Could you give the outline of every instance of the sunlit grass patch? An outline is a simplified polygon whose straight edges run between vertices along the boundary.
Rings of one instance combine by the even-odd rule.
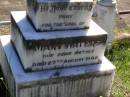
[[[112,49],[108,52],[105,53],[107,54],[105,54],[110,61],[116,66],[116,75],[113,86],[112,93],[114,97],[130,97],[130,40],[118,40],[114,41],[112,45]]]

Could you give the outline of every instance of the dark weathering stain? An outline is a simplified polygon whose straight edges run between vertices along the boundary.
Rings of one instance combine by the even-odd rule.
[[[16,34],[20,34],[21,38],[23,42],[23,44],[27,50],[33,49],[31,50],[42,49],[40,50],[45,49],[51,50],[52,49],[56,50],[56,48],[61,49],[61,45],[62,47],[64,44],[65,48],[71,47],[70,48],[74,46],[77,47],[78,47],[78,44],[80,44],[84,43],[85,45],[88,44],[93,45],[97,44],[101,44],[105,45],[106,44],[107,36],[106,34],[102,35],[94,36],[82,36],[76,37],[66,38],[68,37],[64,38],[49,39],[47,40],[43,39],[39,40],[26,40],[21,31],[19,27],[12,16],[11,15],[11,20],[13,25],[15,25],[18,30],[19,33]]]
[[[23,39],[23,42],[27,50],[28,49],[34,49],[34,50],[42,48],[40,49],[49,49],[47,50],[51,49],[49,50],[53,49],[55,50],[56,48],[60,48],[58,49],[62,48],[60,47],[64,45],[66,48],[69,47],[71,48],[72,47],[75,45],[75,47],[79,45],[77,44],[82,44],[82,43],[86,44],[90,44],[89,46],[97,44],[101,44],[105,45],[106,44],[107,36],[108,35],[104,35],[100,36],[94,36],[84,37],[86,36],[82,37],[68,38],[61,38],[57,39],[43,40],[45,39],[41,40],[27,40]]]
[[[19,89],[29,88],[34,87],[37,85],[39,85],[39,84],[44,86],[45,85],[51,85],[61,83],[61,82],[64,83],[68,81],[72,81],[85,80],[91,78],[97,78],[107,76],[111,76],[112,74],[111,70],[109,73],[108,71],[104,72],[101,73],[97,71],[98,72],[92,72],[90,73],[86,72],[83,74],[81,74],[77,76],[74,75],[70,76],[62,76],[60,75],[59,74],[61,72],[62,72],[62,70],[63,69],[58,69],[61,70],[61,71],[59,72],[58,70],[58,74],[59,76],[55,77],[52,77],[56,74],[57,76],[56,72],[57,74],[57,70],[52,76],[49,76],[51,77],[43,81],[38,81],[37,83],[25,85],[21,85],[20,84]]]
[[[38,11],[39,5],[37,1],[38,0],[26,0],[27,3],[27,7],[32,11],[35,13]]]

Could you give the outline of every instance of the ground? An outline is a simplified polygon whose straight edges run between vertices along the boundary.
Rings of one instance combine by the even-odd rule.
[[[27,0],[0,0],[0,21],[3,20],[9,20],[10,16],[9,18],[10,12],[10,11],[17,10],[17,11],[20,10],[25,10],[26,9],[25,6],[25,1]],[[118,0],[118,9],[119,11],[126,10],[130,10],[129,4],[130,6],[130,1],[128,0]],[[122,15],[122,16],[125,20],[126,21],[130,23],[130,17],[129,19],[130,15]]]
[[[27,0],[0,0],[0,21],[6,20],[10,20],[10,11],[12,11],[25,10],[26,9],[25,5],[26,5],[25,1]],[[118,11],[129,10],[130,10],[129,4],[130,6],[130,1],[128,0],[118,0]],[[122,26],[120,27],[124,27],[125,23],[124,25],[124,22],[130,25],[130,17],[129,19],[130,15],[130,14],[125,14],[127,15],[120,15],[119,27]]]
[[[130,0],[118,0],[118,11],[130,10]],[[125,14],[127,15],[121,15],[121,16],[125,21],[126,22],[130,24],[130,17],[129,19],[130,15],[130,14]]]
[[[25,4],[26,0],[0,0],[0,21],[6,20],[10,20],[10,11],[13,11],[24,10],[27,8],[25,7],[26,3]],[[129,10],[130,10],[129,4],[130,6],[130,1],[128,0],[118,0],[118,11]],[[130,14],[126,14],[128,15],[120,15],[121,23],[119,23],[120,26],[118,27],[123,26],[124,28],[124,22],[129,24],[130,26],[130,17],[129,19],[130,15]],[[122,21],[123,19],[123,23]]]
[[[25,0],[0,0],[0,21],[3,20],[1,21],[5,20],[9,20],[10,16],[9,18],[10,12],[10,11],[17,10],[25,10],[25,2],[24,4]]]

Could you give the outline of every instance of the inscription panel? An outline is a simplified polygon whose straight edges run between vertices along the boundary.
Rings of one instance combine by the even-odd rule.
[[[17,38],[17,41],[16,41],[12,39],[17,51],[21,61],[23,63],[24,69],[28,71],[28,70],[33,71],[48,69],[58,68],[72,66],[83,65],[96,64],[101,62],[103,55],[104,57],[105,43],[101,42],[97,43],[93,42],[87,42],[89,43],[84,42],[80,43],[77,42],[77,45],[70,45],[68,42],[68,46],[66,46],[63,44],[59,46],[51,47],[51,43],[50,46],[38,46],[34,48],[31,46],[32,48],[29,47],[25,45],[25,44],[29,43],[27,41],[23,41],[23,40],[20,35],[20,34],[17,33],[15,37]],[[44,41],[40,43],[44,43]],[[35,45],[37,45],[36,43]]]
[[[94,42],[95,41],[90,42],[85,40],[84,42],[81,42],[83,43],[76,41],[78,42],[74,45],[70,44],[72,41],[68,42],[68,45],[62,44],[54,46],[51,46],[54,44],[48,43],[51,44],[47,46],[43,46],[42,44],[44,44],[44,41],[40,40],[41,45],[42,46],[39,46],[40,44],[37,44],[36,43],[32,41],[32,43],[27,41],[28,40],[23,40],[22,36],[20,35],[21,31],[20,33],[17,29],[14,35],[14,32],[13,34],[12,41],[20,58],[20,59],[23,64],[24,69],[27,71],[35,71],[40,70],[57,68],[64,67],[72,66],[83,65],[93,64],[100,63],[104,55],[105,47],[105,41],[102,41],[104,42],[98,40]],[[35,44],[35,48],[33,45]],[[26,46],[29,45],[31,46]],[[14,29],[16,29],[15,27]],[[73,40],[73,38],[71,39]],[[87,37],[86,38],[87,40]]]
[[[27,0],[27,14],[29,18],[32,22],[32,23],[35,27],[37,31],[41,31],[56,30],[74,29],[85,29],[89,27],[92,11],[94,4],[93,0],[81,2],[53,2],[55,1],[48,2],[44,1],[40,2],[37,0],[33,0],[33,3],[32,0]]]
[[[54,47],[56,48],[52,50],[45,49],[47,50],[36,50],[32,53],[35,54],[37,54],[38,53],[41,60],[40,59],[38,63],[35,56],[34,60],[34,63],[32,63],[32,68],[34,68],[38,66],[48,66],[46,67],[50,66],[48,67],[56,66],[56,65],[60,67],[61,67],[60,65],[64,66],[71,65],[77,65],[75,64],[79,65],[77,64],[81,65],[86,64],[98,63],[99,57],[97,54],[94,53],[96,53],[95,50],[97,44],[91,45],[93,44],[86,45],[85,46],[83,42],[82,45],[79,47],[80,46],[76,47],[77,46],[71,47],[70,46],[67,48],[65,48],[64,45],[59,49],[58,47]],[[29,50],[28,51],[29,53]]]

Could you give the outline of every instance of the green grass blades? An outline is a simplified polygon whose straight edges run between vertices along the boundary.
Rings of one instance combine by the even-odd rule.
[[[113,96],[111,97],[130,97],[130,40],[118,40],[114,41],[112,45],[112,49],[110,51],[105,53],[106,57],[116,66],[116,74],[115,79],[113,84],[112,93]]]

